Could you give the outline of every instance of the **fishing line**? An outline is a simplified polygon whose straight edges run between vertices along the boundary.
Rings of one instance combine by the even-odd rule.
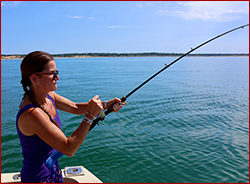
[[[244,27],[249,26],[249,24],[247,24],[236,28],[232,29],[217,36],[201,44],[194,48],[190,48],[192,49],[186,53],[182,55],[178,58],[169,64],[165,64],[165,67],[164,67],[157,72],[146,80],[141,84],[125,96],[121,98],[122,103],[123,102],[127,100],[126,99],[134,93],[151,80],[169,67],[175,63],[182,58],[186,56],[197,49],[212,41],[229,33]],[[56,150],[56,151],[52,153],[45,163],[48,168],[52,168],[54,164],[63,154],[60,152]],[[104,112],[103,112],[95,119],[94,120],[89,130],[89,131],[93,128],[94,128],[96,124],[98,124],[99,121],[103,121],[107,115],[113,111],[113,107],[112,105],[109,109]]]
[[[127,91],[131,90],[132,89],[143,81],[144,81],[158,71],[159,71],[159,67],[158,69],[146,76],[139,81],[135,82],[137,83],[132,84],[117,95],[114,97],[120,96],[126,92]]]
[[[249,26],[249,24],[248,24],[241,26],[230,30],[212,38],[213,39],[208,40],[194,48],[190,48],[192,49],[186,53],[182,55],[178,58],[169,64],[165,64],[165,67],[164,67],[149,78],[146,80],[141,84],[125,96],[121,98],[122,103],[123,102],[127,100],[126,99],[138,90],[147,83],[158,75],[165,70],[178,61],[192,52],[203,46],[208,43],[212,41],[229,33],[244,27]],[[107,115],[113,111],[113,107],[111,106],[108,110],[102,113],[101,116],[100,116],[94,120],[90,128],[90,130],[97,124],[98,124],[99,121],[103,121]]]

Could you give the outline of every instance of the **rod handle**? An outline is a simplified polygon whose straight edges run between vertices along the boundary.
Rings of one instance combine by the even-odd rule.
[[[106,112],[105,110],[105,115],[107,115],[113,111],[113,105],[117,103],[116,102],[111,106],[110,107]],[[122,101],[120,102],[125,102],[126,101],[126,97],[125,96],[120,99]]]
[[[99,117],[95,119],[94,118],[92,125],[90,127],[89,131],[95,127],[96,125],[96,123],[97,125],[99,121],[103,121],[105,119],[100,117]],[[115,103],[111,106],[110,107],[110,108],[103,113],[105,113],[105,117],[106,116],[113,111],[113,106]],[[127,98],[125,96],[120,99],[122,101],[120,102],[125,102]]]

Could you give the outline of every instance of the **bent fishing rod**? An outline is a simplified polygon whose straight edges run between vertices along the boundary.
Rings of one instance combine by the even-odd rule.
[[[250,25],[248,24],[245,25],[241,26],[228,31],[221,34],[203,43],[192,49],[186,53],[182,55],[178,58],[169,64],[164,67],[156,73],[150,77],[137,87],[125,96],[120,99],[122,103],[123,102],[127,100],[126,99],[134,93],[151,80],[168,68],[175,63],[184,57],[201,47],[216,39],[225,35],[229,33],[245,27]],[[95,127],[96,123],[97,125],[99,121],[103,121],[107,115],[113,111],[113,107],[111,106],[108,110],[99,115],[93,122],[89,130],[90,130]]]
[[[164,71],[172,65],[184,57],[201,47],[216,39],[225,35],[229,33],[245,27],[250,25],[248,24],[247,24],[236,28],[232,29],[210,39],[201,44],[196,47],[192,49],[186,53],[182,55],[178,58],[169,64],[165,64],[165,66],[160,70],[146,80],[125,96],[120,99],[122,101],[120,102],[125,102],[128,97],[129,97],[143,86],[158,75]],[[107,115],[113,111],[113,104],[109,109],[104,112],[103,110],[94,120],[92,124],[89,129],[89,131],[94,128],[99,121],[103,121]],[[45,163],[48,168],[52,168],[54,164],[54,163],[64,154],[60,152],[56,150],[56,151],[52,153]]]

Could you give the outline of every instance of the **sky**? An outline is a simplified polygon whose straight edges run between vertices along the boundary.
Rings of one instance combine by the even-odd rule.
[[[249,23],[249,1],[1,1],[1,54],[25,54],[37,50],[45,51],[51,54],[72,53],[139,53],[148,52],[171,53],[184,53],[215,36],[232,29]],[[193,53],[249,53],[249,27],[245,27],[224,36],[198,49]]]

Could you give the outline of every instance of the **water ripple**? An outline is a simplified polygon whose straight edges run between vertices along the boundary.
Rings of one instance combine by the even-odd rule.
[[[190,57],[158,76],[126,100],[128,105],[117,113],[112,113],[89,133],[74,157],[63,156],[59,161],[62,168],[72,165],[83,165],[104,182],[111,183],[229,183],[249,183],[249,177],[249,75],[248,58],[196,58]],[[106,100],[117,96],[116,94],[143,79],[171,58],[158,58],[108,58],[58,59],[57,67],[60,71],[60,78],[56,92],[77,102],[87,101],[98,93],[101,99]],[[20,61],[2,61],[2,74],[1,103],[2,107],[1,118],[1,166],[2,172],[11,172],[20,170],[22,166],[21,146],[15,130],[15,111],[17,112],[22,93],[21,87],[15,90],[20,81],[16,74],[7,68],[15,68],[15,72],[19,70]],[[63,131],[68,137],[72,134],[82,121],[83,116],[78,116],[58,111],[63,124]],[[81,69],[86,67],[91,68],[83,73]],[[92,74],[100,70],[104,71],[96,75]]]

